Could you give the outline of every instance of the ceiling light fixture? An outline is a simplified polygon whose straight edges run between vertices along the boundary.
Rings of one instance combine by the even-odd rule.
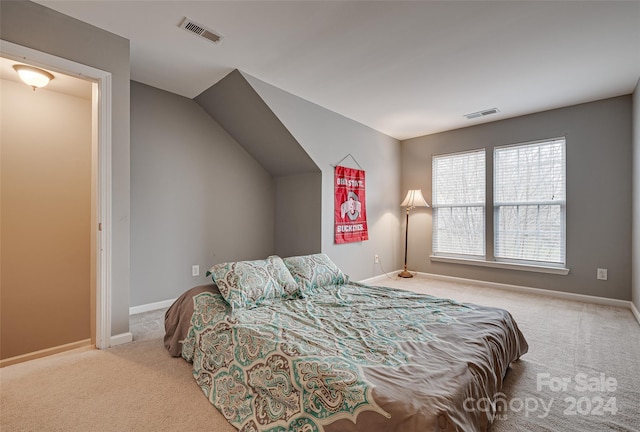
[[[16,71],[20,77],[23,82],[32,87],[34,91],[38,88],[46,86],[50,81],[54,79],[54,76],[50,73],[44,70],[32,66],[17,64],[13,66]]]

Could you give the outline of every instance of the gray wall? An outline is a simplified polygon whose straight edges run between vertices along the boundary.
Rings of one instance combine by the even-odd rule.
[[[633,235],[632,272],[633,276],[632,283],[632,300],[638,310],[640,310],[640,80],[639,80],[632,97],[633,101],[633,184],[632,188],[633,192]]]
[[[487,281],[626,300],[631,300],[631,180],[632,174],[631,153],[631,96],[624,96],[416,138],[402,142],[402,189],[421,188],[427,201],[431,203],[431,160],[433,155],[483,148],[487,148],[487,198],[492,201],[492,148],[496,146],[566,135],[567,145],[567,263],[570,273],[565,276],[446,263],[430,262],[431,246],[431,211],[425,212],[411,220],[409,246],[412,267],[418,271]],[[487,245],[491,244],[493,213],[492,208],[488,208],[486,221],[488,226]],[[596,268],[608,268],[608,281],[596,280]]]
[[[278,119],[247,81],[240,71],[234,70],[217,83],[201,93],[194,99],[213,118],[269,172],[274,176],[285,176],[303,173],[319,172],[319,169],[287,129]]]
[[[220,262],[264,258],[274,252],[274,183],[271,175],[267,172],[193,100],[135,82],[131,82],[131,196],[132,236],[131,240],[132,270],[131,305],[135,306],[175,298],[187,289],[207,281],[204,274],[211,265]],[[191,277],[191,267],[194,263],[200,265],[200,277]]]
[[[1,1],[0,6],[0,38],[4,40],[70,60],[112,73],[112,225],[112,299],[111,334],[115,335],[129,332],[130,246],[130,160],[129,79],[130,75],[129,52],[129,40],[120,37],[32,2],[20,1]]]
[[[400,219],[401,215],[400,162],[400,146],[397,140],[270,85],[243,73],[245,77],[270,108],[322,171],[321,224],[321,250],[326,253],[355,281],[382,274],[381,266],[374,264],[374,254],[379,254],[386,271],[396,270],[400,264]],[[338,245],[334,244],[333,228],[334,194],[334,165],[350,152],[366,172],[367,189],[366,195],[369,241]],[[342,165],[358,168],[349,157]]]
[[[275,254],[283,257],[316,253],[321,252],[321,196],[317,191],[321,191],[322,177],[321,173],[311,173],[286,176],[275,177]]]
[[[282,256],[300,255],[320,252],[321,221],[320,216],[321,191],[320,170],[314,162],[241,73],[235,69],[223,79],[196,97],[195,101],[241,145],[275,180],[275,253]]]

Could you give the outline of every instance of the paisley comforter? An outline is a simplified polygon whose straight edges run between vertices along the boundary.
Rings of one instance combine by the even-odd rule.
[[[327,431],[407,432],[442,431],[485,431],[494,419],[495,400],[509,364],[527,352],[527,343],[510,314],[504,310],[473,305],[400,290],[351,283],[326,287],[315,295],[302,299],[274,301],[256,308],[232,311],[214,285],[197,287],[183,294],[167,312],[165,344],[171,353],[193,363],[193,375],[210,402],[240,431],[298,432]]]

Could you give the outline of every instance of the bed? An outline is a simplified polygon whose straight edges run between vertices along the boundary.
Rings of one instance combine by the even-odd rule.
[[[261,261],[225,263],[212,267],[213,284],[192,288],[179,297],[165,314],[165,345],[171,354],[193,363],[193,376],[208,399],[230,423],[241,431],[297,432],[486,431],[496,415],[495,401],[510,363],[528,351],[527,343],[511,315],[505,310],[475,305],[395,289],[353,283],[323,254],[287,258],[271,257]]]

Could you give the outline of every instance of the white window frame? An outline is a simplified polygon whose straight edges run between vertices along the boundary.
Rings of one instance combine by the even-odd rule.
[[[566,137],[555,137],[551,138],[519,143],[502,146],[498,146],[493,149],[493,182],[494,200],[493,205],[494,227],[493,243],[494,249],[494,260],[498,263],[505,263],[520,264],[525,266],[542,267],[559,268],[564,270],[566,263],[566,188],[567,184],[566,167]],[[497,181],[498,171],[496,161],[498,151],[505,149],[538,145],[544,143],[549,143],[555,141],[562,141],[563,161],[563,176],[564,188],[562,200],[547,200],[520,202],[500,202],[496,201],[498,183]],[[501,207],[512,206],[526,206],[534,206],[555,205],[559,206],[561,215],[561,224],[560,231],[561,241],[560,262],[550,262],[542,260],[538,260],[522,259],[514,257],[499,257],[495,255],[499,244],[499,212]]]
[[[495,202],[489,203],[485,194],[484,208],[491,205],[494,216],[493,222],[494,226],[491,248],[493,254],[489,258],[486,254],[487,246],[486,217],[485,212],[485,227],[483,243],[484,243],[485,256],[458,255],[436,252],[432,244],[432,254],[429,259],[433,262],[438,262],[504,269],[561,275],[567,275],[571,271],[566,266],[567,245],[566,241],[567,173],[567,140],[565,136],[544,139],[501,146],[497,146],[492,149],[493,156],[491,160],[493,175],[491,187],[495,194],[496,175],[495,164],[495,149],[552,141],[558,139],[564,139],[564,171],[565,195],[562,210],[563,215],[561,232],[563,247],[562,259],[563,263],[554,263],[513,259],[496,258],[495,254],[497,231],[496,215],[497,211]],[[485,151],[485,171],[487,167],[486,148],[481,148],[463,152],[438,155],[433,157],[453,155],[478,151]],[[435,235],[435,212],[431,234]],[[434,212],[438,205],[434,198]]]
[[[436,159],[459,156],[467,154],[478,153],[482,153],[484,157],[484,173],[486,173],[486,164],[487,160],[486,149],[482,148],[468,151],[435,155],[432,156],[432,206],[433,210],[432,229],[432,246],[433,256],[440,257],[459,258],[464,260],[471,259],[485,259],[486,253],[486,177],[484,184],[484,200],[480,202],[472,202],[461,204],[441,204],[437,202],[437,197],[434,188],[436,183],[435,178],[436,173],[434,168]],[[437,214],[439,209],[468,208],[477,207],[481,208],[482,220],[482,227],[481,231],[482,239],[482,250],[481,254],[462,254],[436,250]]]

